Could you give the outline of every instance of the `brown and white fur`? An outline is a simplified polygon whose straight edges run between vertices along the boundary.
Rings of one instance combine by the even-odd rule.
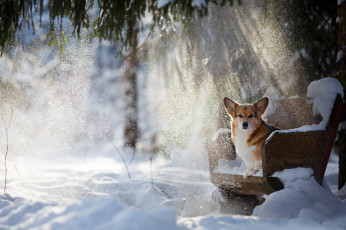
[[[245,163],[247,170],[244,175],[244,179],[252,175],[257,171],[262,169],[262,160],[261,147],[267,138],[276,128],[264,122],[261,117],[265,111],[270,100],[266,97],[253,104],[246,104],[248,105],[239,104],[226,97],[224,99],[224,105],[228,114],[230,115],[231,119],[231,127],[232,141],[236,148],[236,152],[242,159]]]

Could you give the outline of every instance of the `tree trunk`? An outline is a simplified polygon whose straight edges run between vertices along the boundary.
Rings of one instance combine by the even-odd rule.
[[[337,60],[338,78],[344,88],[344,96],[346,93],[346,2],[342,2],[341,5],[337,5],[337,16],[340,22],[337,25],[337,36],[338,48],[339,52],[337,56]],[[345,185],[346,179],[346,129],[339,131],[338,149],[339,155],[339,173],[338,188],[341,189]],[[344,98],[345,100],[345,95]]]
[[[125,69],[124,73],[125,91],[125,129],[124,131],[125,145],[135,149],[138,137],[137,112],[137,92],[136,85],[137,87],[136,74],[138,66],[137,53],[137,28],[135,25],[132,29],[131,44],[131,48],[128,55],[125,58]]]

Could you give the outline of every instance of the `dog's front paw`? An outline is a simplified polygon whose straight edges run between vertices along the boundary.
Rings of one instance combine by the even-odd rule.
[[[252,176],[255,172],[255,170],[253,169],[248,169],[244,175],[243,174],[244,179],[246,179],[250,176]]]

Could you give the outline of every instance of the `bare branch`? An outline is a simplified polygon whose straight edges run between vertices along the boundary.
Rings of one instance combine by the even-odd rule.
[[[129,179],[131,179],[131,176],[129,172],[128,167],[129,166],[126,162],[125,158],[123,156],[120,151],[114,144],[110,139],[108,139],[110,143],[111,143],[113,147],[117,152],[121,158],[125,166],[125,168],[127,172]]]
[[[7,159],[9,147],[8,130],[11,124],[13,116],[13,103],[11,103],[11,108],[10,119],[7,125],[3,114],[1,111],[1,115],[5,129],[6,145],[6,150],[4,160],[5,171],[4,186],[4,194],[6,193],[7,181]]]

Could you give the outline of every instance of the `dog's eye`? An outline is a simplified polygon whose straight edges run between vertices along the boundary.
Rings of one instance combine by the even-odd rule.
[[[251,114],[247,117],[252,118],[255,116],[252,114]]]
[[[244,116],[242,114],[238,114],[238,117],[242,118]]]

